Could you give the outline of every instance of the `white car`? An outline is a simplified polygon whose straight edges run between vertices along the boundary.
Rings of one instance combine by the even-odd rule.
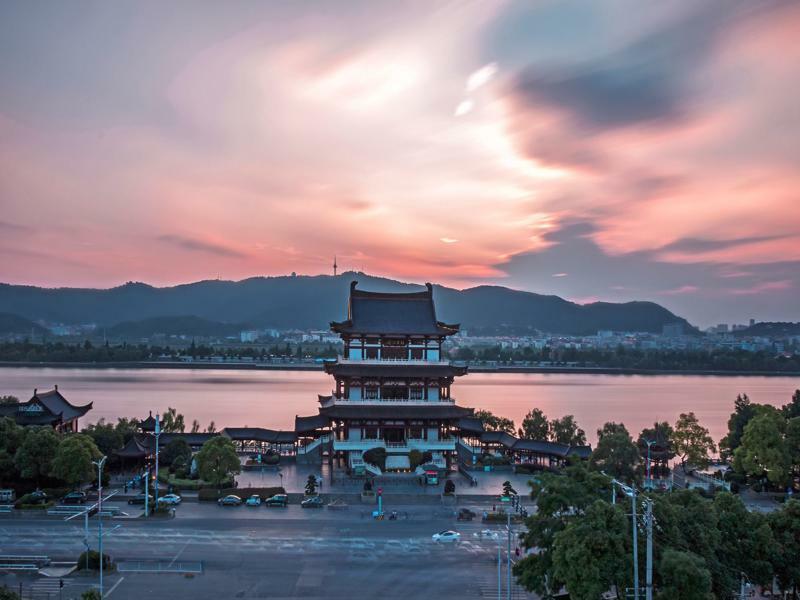
[[[459,541],[461,536],[458,532],[450,530],[446,530],[432,535],[432,541],[439,543],[451,542],[455,542]]]
[[[175,494],[168,494],[158,498],[158,503],[168,505],[177,505],[181,503],[181,497]]]
[[[482,531],[474,533],[474,537],[477,537],[483,539],[490,539],[494,540],[498,539],[499,535],[497,531],[486,529],[482,530]]]
[[[262,502],[260,495],[251,495],[244,503],[248,506],[260,506]]]

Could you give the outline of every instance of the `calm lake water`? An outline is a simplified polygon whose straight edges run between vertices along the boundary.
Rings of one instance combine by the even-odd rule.
[[[204,428],[213,419],[218,429],[227,426],[257,426],[275,429],[293,429],[295,415],[315,415],[318,407],[317,394],[330,394],[333,379],[320,371],[245,371],[241,370],[0,368],[0,394],[13,394],[23,400],[29,399],[34,388],[50,389],[57,383],[61,392],[74,404],[95,403],[85,422],[104,418],[114,420],[119,416],[145,417],[150,410],[163,412],[169,405],[184,414],[188,425],[196,418]],[[573,414],[591,442],[595,443],[595,431],[607,421],[622,421],[634,435],[657,419],[674,422],[680,412],[694,411],[717,441],[726,433],[726,425],[737,393],[747,393],[754,402],[782,405],[789,401],[793,390],[800,388],[800,377],[744,377],[676,375],[652,376],[584,374],[522,374],[474,373],[455,380],[453,395],[461,406],[484,408],[520,423],[524,414],[533,407],[541,408],[549,418]]]

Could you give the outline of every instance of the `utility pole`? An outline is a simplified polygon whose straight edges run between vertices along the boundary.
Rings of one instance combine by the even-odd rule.
[[[507,599],[511,600],[511,514],[510,510],[507,510]]]
[[[154,495],[154,509],[157,509],[158,505],[159,477],[159,440],[161,431],[159,414],[157,412],[154,433],[156,441],[155,456],[155,472]]]
[[[653,525],[652,500],[648,498],[646,501],[646,530],[647,534],[646,547],[646,600],[653,600]]]
[[[149,467],[145,471],[145,517],[149,517]]]
[[[99,585],[100,596],[104,596],[103,579],[103,572],[104,568],[102,538],[103,538],[102,529],[102,469],[107,457],[104,456],[97,461],[92,462],[97,465],[98,469],[98,535],[99,557],[100,562]]]
[[[502,594],[501,563],[501,548],[500,543],[498,538],[497,541],[497,580],[498,585],[497,594],[497,599],[502,600]]]
[[[634,600],[639,600],[640,596],[638,562],[638,553],[636,503],[636,489],[612,478],[612,489],[616,484],[627,495],[631,497],[632,505],[632,514],[631,512],[632,521],[633,560],[634,591]]]
[[[651,467],[651,446],[657,442],[655,441],[645,440],[647,445],[647,479],[645,487],[649,489],[652,488]]]

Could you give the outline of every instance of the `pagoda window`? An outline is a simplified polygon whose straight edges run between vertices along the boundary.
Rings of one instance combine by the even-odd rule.
[[[421,387],[410,387],[409,390],[409,400],[424,400],[424,389]]]
[[[380,388],[376,386],[366,386],[364,389],[364,399],[369,400],[376,400],[380,398]]]
[[[419,426],[413,426],[409,428],[409,439],[423,439],[423,427]]]
[[[410,350],[410,360],[424,360],[424,349],[421,347],[416,348],[412,347]]]
[[[440,399],[440,388],[436,387],[428,387],[428,396],[427,400],[433,400],[435,401]]]
[[[368,347],[366,348],[366,352],[365,356],[367,360],[376,360],[380,358],[380,347]]]
[[[384,385],[381,389],[381,398],[387,400],[407,400],[409,397],[409,388],[404,385]]]
[[[369,427],[364,427],[364,433],[363,438],[373,440],[378,439],[378,428],[374,426]]]

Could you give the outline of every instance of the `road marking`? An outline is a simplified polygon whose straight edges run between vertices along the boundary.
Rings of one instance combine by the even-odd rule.
[[[110,596],[113,592],[119,585],[124,579],[123,575],[105,594],[105,596]]]
[[[170,562],[168,566],[171,568],[177,558],[181,555],[188,545],[189,545],[190,541],[187,541],[185,545],[179,550]]]

